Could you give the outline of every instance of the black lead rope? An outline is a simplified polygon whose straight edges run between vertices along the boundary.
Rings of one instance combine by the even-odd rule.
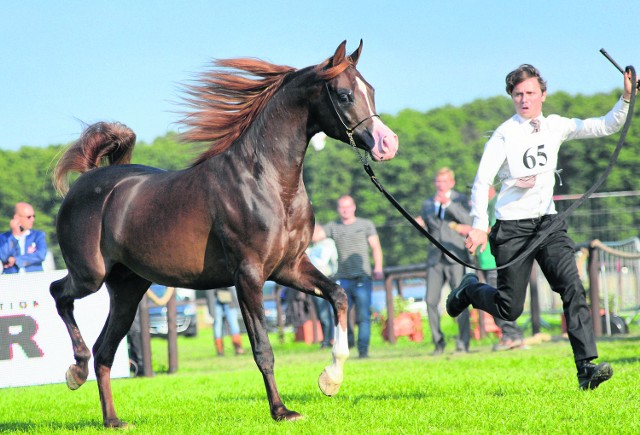
[[[552,231],[556,230],[568,216],[597,190],[607,178],[617,160],[623,145],[632,120],[636,98],[636,92],[632,92],[630,100],[628,113],[624,124],[616,147],[609,160],[608,166],[600,177],[588,191],[579,199],[561,213],[556,215],[550,220],[546,221],[548,224],[539,232],[534,240],[528,245],[527,249],[505,264],[495,268],[489,269],[484,269],[468,263],[458,257],[447,249],[413,218],[382,185],[378,180],[372,168],[367,161],[361,158],[365,170],[374,184],[406,219],[423,235],[447,256],[456,262],[472,269],[486,271],[503,269],[509,267],[532,253]],[[629,66],[632,76],[632,83],[636,83],[636,73],[633,66]],[[487,245],[484,249],[488,249]]]

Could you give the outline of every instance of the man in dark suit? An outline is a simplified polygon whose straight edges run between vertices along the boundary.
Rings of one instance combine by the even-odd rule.
[[[472,220],[470,216],[469,201],[465,195],[453,190],[455,183],[455,173],[450,169],[445,167],[438,170],[435,177],[436,195],[432,198],[426,199],[423,204],[418,222],[427,228],[430,233],[444,246],[451,252],[461,259],[468,261],[468,253],[464,246],[466,236],[471,227]],[[439,355],[443,353],[446,342],[440,327],[440,314],[438,308],[440,302],[443,285],[447,282],[452,289],[458,286],[464,272],[464,267],[450,259],[433,245],[428,252],[427,265],[427,292],[426,297],[428,318],[433,340],[435,347],[433,355]],[[457,318],[459,334],[456,340],[456,352],[469,352],[470,326],[469,311],[465,310]]]
[[[32,229],[35,219],[35,214],[33,208],[30,204],[24,202],[16,203],[14,216],[10,222],[10,230],[4,233],[0,234],[0,259],[3,264],[3,273],[8,274],[23,272],[43,271],[42,265],[47,253],[47,247],[44,232]]]

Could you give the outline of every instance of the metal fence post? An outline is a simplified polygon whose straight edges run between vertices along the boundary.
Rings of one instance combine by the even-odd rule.
[[[394,344],[396,343],[396,338],[394,326],[394,311],[393,290],[393,286],[394,274],[390,273],[385,276],[385,290],[386,294],[387,316],[387,327],[388,339],[389,343]]]
[[[153,377],[154,375],[152,367],[152,356],[150,342],[150,324],[148,306],[148,297],[145,293],[140,303],[138,308],[140,312],[140,323],[143,361],[144,369],[144,377]]]
[[[596,337],[602,336],[602,326],[600,318],[599,274],[597,249],[590,245],[589,250],[588,270],[590,291],[592,324],[593,322],[594,333]]]
[[[177,347],[177,319],[176,296],[176,289],[174,288],[171,296],[166,306],[167,310],[167,317],[168,333],[167,337],[168,345],[168,350],[169,366],[168,373],[171,374],[177,372],[178,368]]]

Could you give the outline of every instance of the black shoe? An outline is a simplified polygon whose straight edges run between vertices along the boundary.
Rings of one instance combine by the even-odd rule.
[[[609,363],[605,362],[596,365],[590,362],[587,362],[582,365],[577,374],[580,388],[584,390],[597,388],[601,383],[607,381],[612,377],[613,373],[612,367]]]
[[[358,358],[361,359],[365,359],[369,358],[368,352],[360,352]]]
[[[470,302],[465,292],[465,288],[469,285],[479,282],[478,276],[472,273],[468,273],[463,276],[459,286],[450,293],[446,302],[446,309],[448,314],[454,318],[460,315],[470,304]]]

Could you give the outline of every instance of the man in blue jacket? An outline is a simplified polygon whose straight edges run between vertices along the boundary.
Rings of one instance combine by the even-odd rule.
[[[35,214],[33,208],[30,204],[24,202],[16,203],[14,216],[10,223],[10,230],[4,233],[0,234],[0,259],[3,265],[3,273],[8,274],[31,272],[43,270],[42,264],[45,258],[47,251],[47,247],[44,232],[32,229],[35,219]]]

